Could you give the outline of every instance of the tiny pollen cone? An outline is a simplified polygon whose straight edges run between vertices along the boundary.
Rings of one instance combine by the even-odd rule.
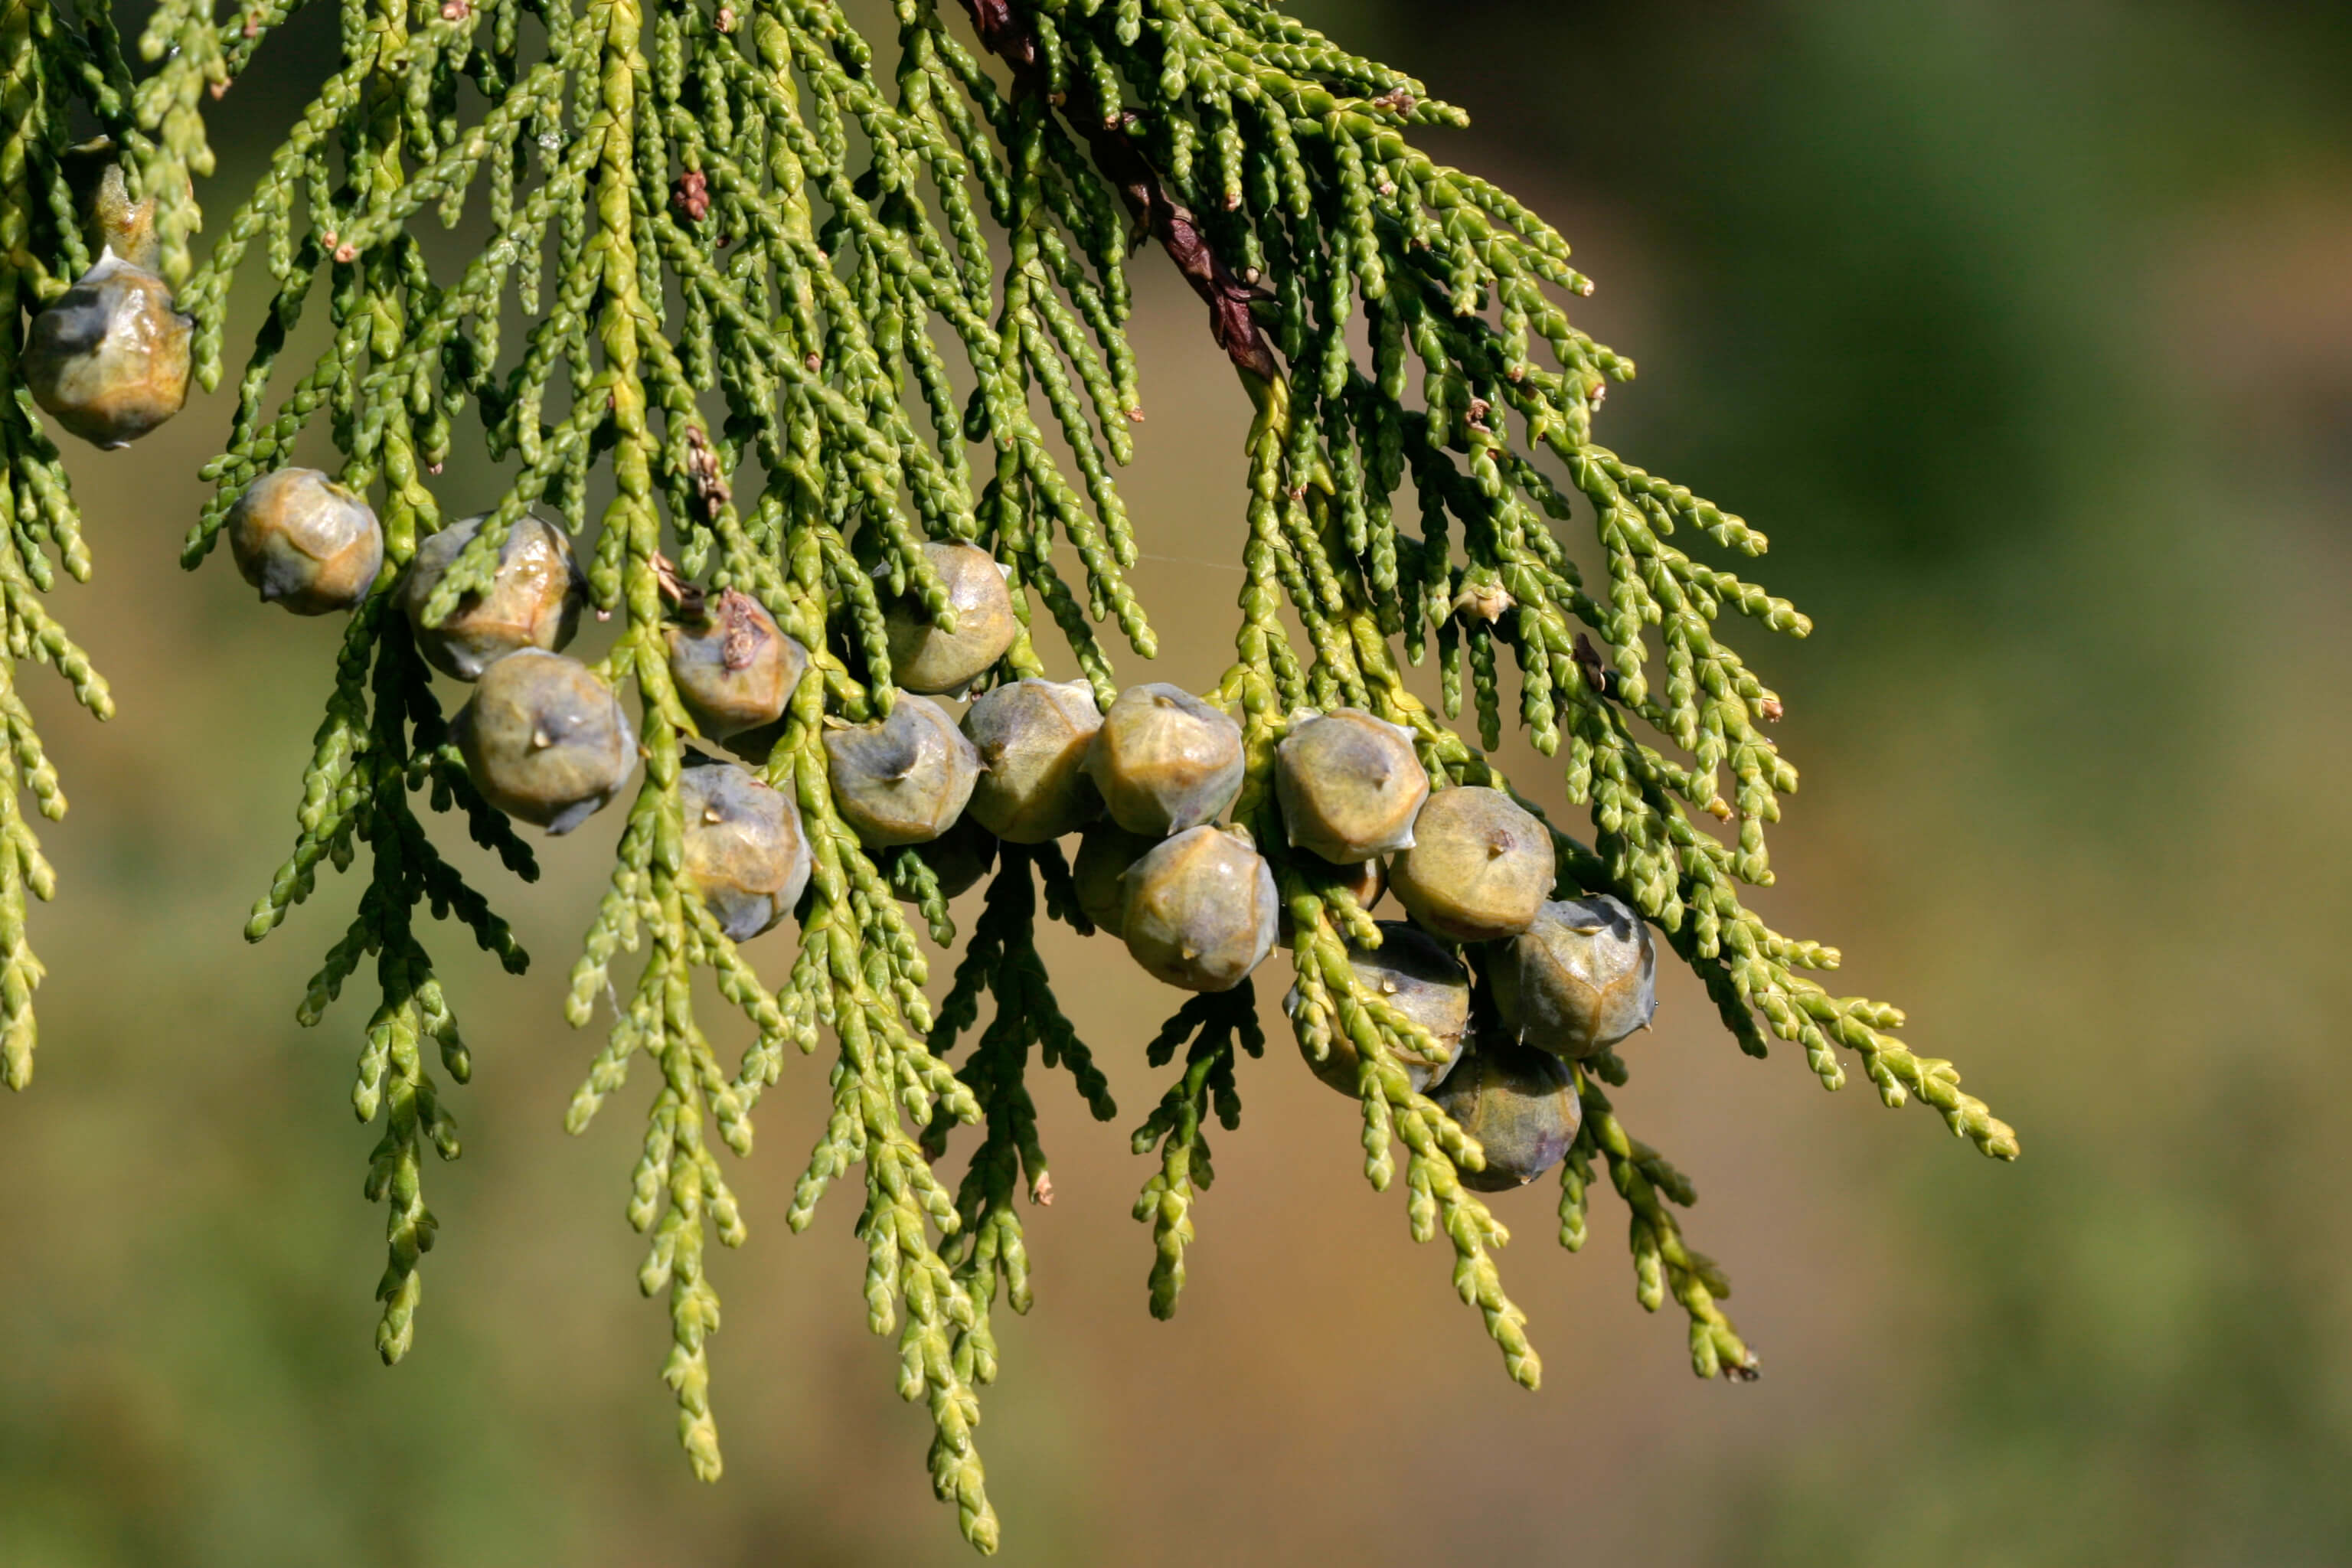
[[[1491,581],[1474,581],[1466,584],[1454,601],[1454,609],[1470,611],[1490,624],[1497,622],[1518,603],[1516,598],[1497,583]]]

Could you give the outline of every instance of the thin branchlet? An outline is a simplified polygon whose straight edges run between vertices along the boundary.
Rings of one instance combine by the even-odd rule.
[[[893,711],[892,616],[958,622],[926,542],[971,541],[1004,566],[1019,630],[976,690],[1024,676],[1078,674],[1106,707],[1118,693],[1115,643],[1150,658],[1155,635],[1127,579],[1143,538],[1115,482],[1144,412],[1129,342],[1130,247],[1147,244],[1194,289],[1250,403],[1237,656],[1211,697],[1241,717],[1244,782],[1231,814],[1269,861],[1294,929],[1290,1024],[1311,1059],[1345,1044],[1356,1063],[1367,1180],[1403,1189],[1411,1234],[1448,1239],[1456,1289],[1527,1387],[1541,1364],[1494,1260],[1508,1234],[1469,1184],[1485,1152],[1406,1076],[1427,1032],[1358,980],[1349,952],[1380,938],[1362,905],[1286,842],[1272,785],[1275,746],[1293,710],[1354,706],[1404,728],[1438,784],[1507,786],[1487,759],[1515,723],[1561,773],[1556,798],[1591,817],[1591,842],[1554,830],[1559,892],[1622,899],[1695,970],[1743,1050],[1790,1040],[1832,1089],[1850,1052],[1891,1105],[1916,1096],[1988,1154],[2013,1157],[2017,1140],[1943,1063],[1905,1047],[1896,1009],[1814,984],[1838,953],[1766,927],[1740,892],[1773,880],[1765,835],[1798,779],[1769,734],[1781,700],[1716,633],[1727,608],[1764,632],[1805,636],[1807,619],[1740,574],[1767,542],[1741,520],[1594,443],[1593,411],[1634,366],[1571,323],[1589,285],[1557,232],[1496,186],[1433,161],[1417,133],[1465,121],[1414,81],[1253,0],[896,0],[888,43],[864,37],[832,0],[342,1],[341,55],[200,262],[192,182],[212,171],[200,110],[233,85],[295,0],[266,0],[225,21],[189,0],[163,0],[140,41],[154,68],[136,81],[98,11],[69,48],[47,8],[0,11],[0,378],[10,369],[19,310],[61,292],[87,247],[58,205],[65,106],[86,103],[123,147],[211,386],[237,273],[258,255],[273,286],[185,563],[206,556],[237,495],[323,424],[346,481],[376,498],[387,564],[348,630],[300,791],[295,844],[247,925],[257,941],[367,848],[367,884],[299,1007],[312,1024],[373,957],[379,982],[353,1104],[385,1125],[369,1175],[390,1222],[380,1346],[390,1360],[409,1344],[433,1217],[419,1191],[422,1149],[457,1152],[424,1043],[460,1083],[469,1062],[414,916],[453,919],[513,971],[527,962],[506,925],[435,848],[425,822],[444,811],[526,880],[534,856],[469,777],[393,587],[422,542],[454,517],[488,514],[420,610],[431,628],[492,586],[512,531],[534,511],[581,531],[587,602],[610,626],[594,675],[635,695],[642,773],[569,985],[570,1022],[612,1016],[566,1120],[583,1131],[645,1058],[651,1103],[625,1213],[648,1243],[638,1283],[667,1303],[679,1436],[698,1476],[721,1471],[709,1348],[721,1317],[706,1244],[740,1245],[749,1226],[711,1144],[748,1156],[761,1094],[830,1037],[829,1114],[784,1217],[798,1231],[837,1183],[856,1184],[869,1326],[897,1339],[899,1393],[929,1415],[933,1487],[983,1552],[999,1539],[976,1444],[979,1392],[1000,1370],[990,1310],[1034,1296],[1018,1199],[1051,1201],[1030,1066],[1064,1069],[1097,1118],[1116,1114],[1102,1075],[1055,1000],[1035,936],[1039,912],[1092,931],[1060,850],[1003,846],[945,999],[933,1009],[920,934],[956,940],[945,844],[871,848],[836,808],[825,735]],[[679,779],[706,742],[672,679],[664,637],[687,580],[748,595],[810,653],[810,668],[751,763],[795,808],[811,853],[795,956],[779,979],[738,948],[691,885]],[[1158,1162],[1135,1210],[1151,1232],[1150,1310],[1173,1312],[1210,1159],[1205,1123],[1238,1124],[1240,1061],[1263,1047],[1249,984],[1186,1002],[1145,1055],[1177,1076],[1133,1136]],[[1580,1247],[1597,1161],[1629,1207],[1639,1297],[1685,1308],[1698,1373],[1751,1375],[1756,1359],[1722,1314],[1723,1275],[1681,1238],[1690,1184],[1622,1129],[1599,1085],[1625,1076],[1607,1053],[1579,1070],[1583,1121],[1562,1172],[1560,1238]],[[102,717],[106,689],[35,600],[58,563],[88,571],[56,452],[22,398],[0,406],[0,607],[9,657],[51,662]],[[0,1051],[12,1084],[28,1071],[35,961],[22,944],[23,893],[48,880],[16,806],[20,784],[50,816],[64,804],[0,659]],[[467,416],[511,473],[498,493],[446,497],[435,482]],[[721,1065],[694,1000],[698,970],[752,1031],[740,1062]],[[429,214],[491,235],[445,277],[412,233]],[[320,297],[332,328],[305,365],[289,347]],[[934,1173],[961,1126],[977,1139],[960,1182]],[[1442,713],[1406,689],[1433,644]]]
[[[26,0],[0,4],[0,1084],[21,1090],[32,1082],[37,1032],[33,997],[46,972],[28,937],[28,900],[49,900],[57,885],[25,806],[53,821],[66,814],[67,798],[18,687],[19,665],[45,663],[66,679],[79,704],[102,721],[114,712],[109,684],[42,601],[60,569],[74,581],[88,581],[93,570],[66,465],[42,421],[22,364],[31,318],[57,299],[97,258],[97,247],[123,237],[121,217],[82,194],[68,167],[93,119],[118,152],[149,145],[133,130],[129,69],[111,17],[101,6],[81,5],[69,22],[61,9]],[[153,216],[149,207],[130,216],[142,223]]]

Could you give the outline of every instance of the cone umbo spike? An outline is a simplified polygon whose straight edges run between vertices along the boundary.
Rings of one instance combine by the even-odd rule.
[[[1583,1117],[1571,1068],[1560,1057],[1483,1032],[1475,1037],[1431,1097],[1464,1131],[1478,1141],[1484,1156],[1484,1169],[1459,1171],[1460,1181],[1480,1192],[1500,1192],[1521,1186],[1560,1163],[1574,1141]]]
[[[698,757],[690,759],[680,778],[685,880],[707,903],[728,938],[740,943],[767,931],[783,919],[799,900],[812,873],[812,854],[796,805],[740,765]]]
[[[1241,728],[1232,718],[1178,686],[1148,682],[1123,690],[1102,719],[1086,763],[1113,820],[1131,832],[1165,837],[1213,820],[1232,803],[1242,784],[1244,763]]]
[[[980,770],[979,755],[945,710],[929,699],[900,690],[888,717],[872,724],[828,729],[824,738],[833,797],[842,817],[869,847],[924,843],[939,837],[963,813]]]
[[[36,402],[73,434],[103,448],[120,449],[164,423],[184,407],[190,380],[193,319],[174,310],[169,287],[155,274],[108,252],[68,290],[33,319],[22,353],[20,369]]]
[[[1649,1025],[1656,1008],[1654,986],[1655,952],[1647,925],[1614,896],[1545,902],[1528,930],[1497,947],[1486,965],[1504,1024],[1528,1045],[1564,1057],[1580,1058],[1613,1045]]]
[[[551,837],[567,834],[610,802],[635,769],[636,735],[616,693],[578,660],[533,648],[509,654],[489,665],[453,725],[469,775],[488,803],[520,820],[544,827]]]
[[[1350,708],[1307,718],[1295,723],[1276,750],[1276,785],[1288,842],[1335,864],[1346,865],[1412,845],[1414,818],[1429,795],[1429,779],[1404,729]]]
[[[1439,936],[1460,942],[1485,942],[1514,936],[1528,928],[1551,890],[1556,871],[1551,837],[1546,826],[1497,789],[1465,785],[1432,794],[1415,819],[1413,846],[1392,858],[1389,888],[1419,924]]]
[[[1090,743],[1102,721],[1090,687],[1082,681],[1059,683],[1026,679],[990,690],[976,699],[962,719],[961,730],[974,744],[985,770],[975,785],[968,810],[990,831],[1008,842],[1027,845],[1047,842],[1076,830],[1101,807],[1099,798],[1084,768]]]
[[[750,595],[730,587],[704,600],[699,613],[667,628],[670,676],[681,700],[704,737],[719,741],[778,721],[808,665],[807,648],[780,629],[768,611]]]
[[[467,595],[439,625],[427,624],[426,610],[436,585],[492,514],[483,513],[464,519],[419,543],[398,590],[400,605],[409,619],[420,652],[436,668],[462,680],[475,680],[500,657],[524,647],[556,653],[570,644],[586,598],[586,582],[575,562],[568,534],[532,513],[518,519],[500,548],[491,587],[486,593]]]
[[[1226,830],[1204,826],[1187,829],[1158,844],[1126,870],[1123,933],[1129,951],[1148,973],[1170,984],[1198,992],[1224,992],[1239,984],[1267,956],[1276,936],[1277,900],[1270,868],[1242,837]]]
[[[291,468],[268,473],[248,485],[228,514],[226,530],[234,559],[246,580],[259,589],[262,600],[308,616],[351,609],[366,597],[381,571],[384,551],[381,526],[364,500],[316,469]]]
[[[908,599],[892,605],[887,619],[893,679],[904,690],[931,695],[959,692],[1003,657],[1020,629],[1002,568],[987,552],[965,543],[926,542],[920,552],[945,585],[955,625],[951,632],[932,623],[923,605]]]
[[[1441,1052],[1435,1059],[1415,1057],[1401,1046],[1396,1054],[1414,1091],[1426,1092],[1432,1082],[1443,1080],[1461,1056],[1470,1019],[1471,992],[1468,972],[1444,945],[1404,921],[1380,921],[1381,946],[1370,949],[1350,945],[1349,955],[1355,979],[1364,994],[1391,1007],[1427,1032]],[[1359,1053],[1345,1031],[1333,1034],[1323,1059],[1318,1062],[1304,1040],[1300,1051],[1319,1080],[1352,1099],[1359,1096]],[[1295,1010],[1299,994],[1295,989],[1285,1004],[1286,1011]]]

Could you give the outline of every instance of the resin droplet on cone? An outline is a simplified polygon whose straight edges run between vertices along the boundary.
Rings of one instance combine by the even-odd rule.
[[[1527,1044],[1564,1057],[1583,1058],[1623,1039],[1649,1024],[1655,1012],[1655,950],[1647,925],[1618,899],[1606,895],[1590,899],[1546,902],[1528,930],[1500,948],[1486,964],[1503,1021]]]
[[[899,688],[921,694],[956,693],[1003,658],[1020,628],[1003,572],[990,553],[971,544],[932,542],[922,545],[922,553],[947,589],[956,627],[949,632],[933,624],[924,605],[910,597],[891,605],[886,616],[893,678]]]
[[[617,693],[578,661],[558,655],[528,648],[490,664],[453,726],[472,782],[492,805],[521,820],[545,827],[551,836],[568,833],[612,801],[632,773],[636,760],[635,733]]]
[[[780,629],[770,613],[750,595],[730,587],[705,600],[700,616],[666,628],[672,680],[681,700],[703,736],[717,741],[775,722],[781,717],[810,660],[805,647]]]
[[[1114,820],[1130,832],[1165,837],[1212,821],[1232,803],[1241,786],[1244,766],[1242,731],[1232,718],[1179,687],[1149,682],[1125,689],[1105,715],[1088,752],[1087,767]]]
[[[1466,970],[1441,943],[1403,921],[1381,921],[1381,943],[1378,949],[1349,948],[1349,962],[1359,986],[1371,998],[1392,1008],[1426,1031],[1440,1053],[1434,1060],[1415,1058],[1407,1046],[1395,1052],[1414,1090],[1424,1091],[1433,1081],[1444,1079],[1462,1054],[1470,1015],[1470,984]],[[1316,1076],[1331,1088],[1352,1098],[1358,1095],[1359,1052],[1345,1028],[1334,1029],[1324,1060],[1316,1062],[1302,1038],[1299,1048]],[[1285,1008],[1295,1007],[1295,988]]]
[[[1408,847],[1414,842],[1414,820],[1429,793],[1429,782],[1406,730],[1350,708],[1296,723],[1276,750],[1276,786],[1288,842],[1335,864],[1351,864],[1371,856]]]
[[[1570,1065],[1559,1056],[1481,1033],[1430,1097],[1482,1147],[1484,1170],[1458,1172],[1463,1184],[1481,1192],[1500,1192],[1521,1186],[1560,1163],[1580,1128],[1581,1108]]]
[[[934,701],[901,690],[888,717],[876,723],[829,730],[824,737],[835,803],[843,818],[870,848],[927,842],[940,837],[963,813],[980,770],[979,755],[949,714]]]
[[[465,519],[421,542],[399,587],[399,604],[409,619],[419,650],[434,667],[462,680],[477,680],[494,661],[520,648],[559,651],[572,641],[588,587],[574,560],[570,540],[560,529],[530,513],[518,519],[501,546],[491,586],[487,592],[464,595],[440,626],[425,625],[425,610],[438,584],[490,514],[484,513]]]
[[[298,615],[313,616],[353,608],[365,598],[380,573],[385,547],[377,518],[362,498],[315,469],[291,467],[263,475],[246,487],[228,514],[224,527],[233,556],[243,577],[258,589],[263,602],[278,604]]]
[[[168,286],[156,275],[110,252],[31,321],[19,365],[34,400],[71,433],[104,448],[122,448],[177,414],[184,405],[189,384],[192,319],[174,310]]]
[[[1391,864],[1391,889],[1420,925],[1437,935],[1462,942],[1498,941],[1527,930],[1551,890],[1555,874],[1553,848],[1548,827],[1498,789],[1459,785],[1432,794],[1415,819],[1413,846],[1395,856]]]
[[[1277,899],[1269,866],[1242,837],[1225,830],[1199,826],[1164,840],[1128,868],[1122,932],[1129,952],[1147,972],[1168,984],[1198,992],[1222,992],[1238,985],[1267,955],[1276,936]]]
[[[1083,681],[1058,683],[1028,678],[991,690],[975,700],[962,720],[961,730],[973,743],[986,770],[976,784],[968,809],[989,830],[1008,842],[1028,845],[1047,842],[1079,828],[1099,807],[1099,798],[1085,772],[1086,756],[1102,721],[1089,686]]]
[[[797,904],[811,875],[812,856],[796,804],[739,764],[706,762],[681,770],[678,796],[683,818],[684,879],[703,900],[730,940],[743,942],[772,928]]]

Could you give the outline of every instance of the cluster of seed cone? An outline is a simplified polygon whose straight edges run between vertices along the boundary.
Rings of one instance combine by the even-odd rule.
[[[960,894],[987,872],[999,842],[1033,846],[1081,833],[1073,874],[1083,911],[1157,979],[1198,993],[1236,987],[1286,934],[1271,868],[1243,828],[1219,823],[1244,783],[1244,735],[1233,717],[1165,683],[1130,687],[1102,712],[1087,683],[1024,679],[984,690],[958,720],[933,698],[961,694],[1005,656],[1019,627],[1000,566],[975,545],[933,542],[923,547],[955,613],[950,630],[910,603],[887,616],[897,693],[887,717],[862,726],[832,720],[824,740],[835,809],[870,849],[922,844],[943,893]],[[1563,1159],[1581,1116],[1570,1066],[1646,1026],[1654,1008],[1654,954],[1646,926],[1615,898],[1557,900],[1549,831],[1501,791],[1467,785],[1435,792],[1404,731],[1360,711],[1296,714],[1276,753],[1276,795],[1290,847],[1330,864],[1366,908],[1391,890],[1411,920],[1377,922],[1381,942],[1352,955],[1360,984],[1423,1030],[1438,1055],[1408,1063],[1408,1075],[1483,1144],[1486,1168],[1464,1178],[1489,1189],[1521,1184]],[[476,689],[454,725],[472,782],[499,810],[561,836],[612,802],[637,765],[636,735],[617,693],[583,663],[563,656],[586,599],[586,583],[562,531],[528,513],[508,531],[490,584],[435,623],[425,609],[487,513],[428,537],[393,590],[426,661]],[[69,430],[104,447],[122,447],[179,411],[187,391],[190,325],[153,271],[108,247],[95,267],[32,322],[23,364],[33,397]],[[317,470],[288,467],[252,481],[226,521],[233,557],[264,600],[305,616],[355,608],[384,571],[383,532],[364,500]],[[686,876],[734,941],[749,940],[780,922],[803,894],[812,858],[796,803],[743,766],[696,752],[681,780]],[[667,632],[674,684],[702,735],[751,759],[766,757],[809,656],[755,600],[731,588],[711,596],[688,591]],[[1359,1064],[1344,1037],[1313,1068],[1332,1087],[1355,1095]],[[111,230],[142,249],[145,214],[130,208]]]
[[[1072,876],[1083,911],[1158,980],[1194,992],[1239,985],[1286,935],[1272,868],[1244,829],[1220,822],[1244,783],[1244,734],[1235,720],[1192,693],[1163,683],[1130,687],[1102,712],[1087,683],[1024,679],[984,690],[958,720],[936,698],[961,692],[1000,661],[1018,624],[997,563],[968,543],[924,546],[956,612],[949,631],[910,603],[890,611],[888,628],[898,689],[887,717],[859,726],[833,719],[824,738],[835,808],[869,849],[923,844],[944,894],[961,894],[987,872],[999,842],[1031,846],[1080,834]],[[1645,1027],[1654,1008],[1654,953],[1646,926],[1615,898],[1557,900],[1549,830],[1500,790],[1465,785],[1434,792],[1405,731],[1359,711],[1295,714],[1276,752],[1276,795],[1289,846],[1330,864],[1366,908],[1392,891],[1410,921],[1377,922],[1381,942],[1352,955],[1360,984],[1425,1032],[1437,1055],[1408,1063],[1409,1077],[1482,1143],[1486,1165],[1465,1178],[1491,1190],[1527,1182],[1563,1158],[1581,1117],[1570,1065]],[[487,800],[514,817],[562,835],[613,800],[636,766],[636,736],[616,692],[562,649],[574,634],[587,587],[562,531],[526,514],[504,539],[491,583],[436,624],[425,613],[437,585],[485,521],[473,517],[426,540],[394,590],[426,661],[477,688],[454,725],[470,775]],[[683,776],[686,877],[735,941],[769,931],[801,900],[811,855],[796,804],[743,766],[696,752]],[[264,598],[307,615],[356,605],[382,572],[382,533],[365,502],[314,470],[285,468],[253,481],[227,519],[233,553]],[[766,757],[809,656],[756,601],[735,590],[687,595],[668,635],[672,679],[703,736],[752,759]],[[1357,1093],[1357,1062],[1343,1038],[1313,1068],[1336,1089]]]
[[[935,699],[964,690],[1005,656],[1018,623],[997,563],[968,543],[924,546],[956,612],[949,631],[911,603],[892,609],[888,627],[898,689],[887,717],[860,726],[832,720],[824,739],[835,808],[870,849],[926,843],[943,893],[961,893],[989,869],[998,842],[1034,846],[1080,833],[1073,876],[1082,910],[1158,980],[1198,993],[1231,990],[1258,967],[1284,933],[1273,869],[1244,830],[1220,822],[1244,784],[1244,734],[1235,720],[1192,693],[1164,683],[1129,687],[1103,712],[1087,683],[1022,679],[979,694],[959,720]],[[1563,1158],[1581,1117],[1570,1065],[1645,1027],[1654,1008],[1654,953],[1646,926],[1615,898],[1557,900],[1549,829],[1498,789],[1463,785],[1434,792],[1406,731],[1358,710],[1295,714],[1276,752],[1276,796],[1290,847],[1332,865],[1365,907],[1392,891],[1410,921],[1378,922],[1381,942],[1352,957],[1360,984],[1423,1030],[1438,1054],[1408,1064],[1410,1077],[1482,1143],[1486,1164],[1465,1178],[1492,1190],[1528,1181]],[[562,531],[526,514],[503,541],[491,583],[436,624],[425,613],[436,589],[485,520],[473,517],[426,540],[394,590],[426,661],[476,689],[454,725],[470,775],[487,800],[516,818],[562,835],[610,803],[636,766],[636,738],[616,691],[562,650],[574,634],[587,587]],[[796,804],[742,766],[697,752],[683,777],[686,876],[733,940],[749,940],[780,922],[803,896],[812,858]],[[263,597],[306,615],[354,605],[372,590],[383,561],[381,531],[364,501],[313,470],[288,468],[253,481],[227,519],[232,552]],[[688,595],[668,633],[672,679],[703,736],[754,758],[766,756],[809,656],[753,598],[734,591]],[[1343,1039],[1314,1068],[1334,1089],[1357,1093],[1357,1063]]]
[[[616,798],[638,763],[637,736],[618,693],[589,666],[564,655],[586,603],[587,584],[566,533],[536,515],[524,514],[501,541],[490,583],[436,622],[427,613],[436,589],[488,520],[481,513],[427,538],[391,590],[423,658],[434,668],[475,688],[452,726],[469,776],[485,799],[506,814],[560,836],[575,828]],[[681,780],[686,875],[732,940],[745,941],[776,925],[797,903],[810,874],[811,856],[795,805],[744,767],[696,752]],[[233,506],[226,523],[233,555],[265,599],[305,615],[351,608],[368,596],[383,569],[381,526],[363,500],[314,470],[288,468],[256,479]],[[718,741],[777,721],[808,663],[806,652],[751,597],[731,590],[712,596],[690,595],[693,608],[667,628],[674,684],[704,736]]]

